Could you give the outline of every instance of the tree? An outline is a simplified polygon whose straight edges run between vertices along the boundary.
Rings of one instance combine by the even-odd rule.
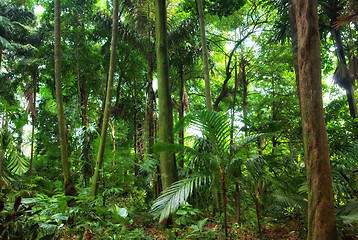
[[[100,143],[97,155],[95,171],[92,182],[92,195],[96,197],[98,186],[98,182],[100,170],[102,169],[104,152],[105,148],[108,123],[110,113],[113,83],[115,69],[116,53],[118,37],[118,19],[119,0],[113,0],[113,15],[112,30],[111,51],[109,71],[109,75],[108,79],[106,96],[105,103],[105,108],[104,112],[103,123],[101,131],[101,136]]]
[[[58,122],[59,139],[61,151],[62,165],[64,177],[65,189],[65,195],[73,196],[77,194],[73,183],[71,178],[70,165],[68,157],[68,145],[66,133],[65,120],[63,102],[62,94],[61,71],[61,27],[60,23],[61,7],[61,0],[55,0],[54,15],[54,48],[55,54],[54,58],[55,62],[55,77],[56,95],[56,99]]]
[[[208,53],[207,44],[205,30],[205,24],[203,6],[202,0],[198,0],[197,2],[197,6],[199,15],[199,20],[200,32],[202,49],[203,69],[204,74],[205,88],[206,109],[210,111],[213,110],[212,103],[210,85],[210,77],[209,70]]]
[[[308,193],[308,239],[337,239],[331,171],[327,136],[324,117],[321,84],[321,69],[320,42],[318,26],[317,1],[307,0],[292,0],[297,29],[298,49],[298,69],[299,75],[298,90],[300,102],[303,136],[305,159]]]
[[[157,68],[158,80],[158,90],[159,112],[159,142],[172,143],[174,142],[173,131],[173,116],[169,80],[169,64],[168,57],[167,34],[167,25],[166,2],[165,0],[156,0],[156,20],[155,24],[156,36]],[[160,162],[162,186],[165,189],[178,180],[177,169],[174,153],[168,151],[160,153]]]

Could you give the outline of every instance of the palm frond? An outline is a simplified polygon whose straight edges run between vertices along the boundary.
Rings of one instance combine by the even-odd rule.
[[[8,170],[10,173],[15,174],[21,175],[27,171],[29,166],[29,161],[16,146],[12,139],[12,138],[11,134],[7,131],[3,129],[0,133],[0,146],[3,151],[4,157],[3,163],[4,165],[4,169]]]
[[[0,36],[0,45],[2,48],[6,48],[10,49],[12,47],[9,41],[4,38]]]
[[[272,196],[274,201],[274,205],[276,205],[276,204],[282,207],[292,207],[296,208],[305,209],[307,208],[307,202],[300,196],[296,194],[290,194],[286,192],[283,192],[279,191],[272,194]]]
[[[225,152],[228,148],[230,142],[228,139],[230,135],[230,125],[228,119],[223,115],[217,112],[211,111],[203,111],[196,115],[188,115],[188,119],[192,125],[202,131],[205,136],[207,137],[209,142],[211,142],[214,149],[217,155],[222,158],[224,156]]]
[[[338,214],[337,212],[338,217],[344,220],[354,221],[358,221],[358,199],[356,198],[354,199],[342,206],[338,208]]]
[[[254,135],[250,135],[242,139],[238,142],[239,147],[245,146],[250,143],[256,139],[265,135],[266,134],[252,134]]]
[[[163,220],[168,218],[170,214],[174,213],[179,207],[181,205],[185,202],[192,193],[194,188],[196,188],[207,182],[211,178],[205,177],[197,177],[193,178],[189,178],[178,181],[174,183],[163,191],[159,197],[155,200],[151,208],[151,213],[155,218],[160,217],[159,222],[163,221]]]
[[[9,146],[7,150],[6,148],[5,155],[7,164],[7,168],[12,174],[16,174],[21,175],[27,172],[29,168],[29,161],[15,146],[11,145]]]

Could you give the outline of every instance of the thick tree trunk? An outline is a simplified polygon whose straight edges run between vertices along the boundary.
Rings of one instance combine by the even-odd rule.
[[[200,31],[202,50],[203,70],[204,74],[205,88],[205,92],[206,104],[207,110],[211,111],[213,109],[212,104],[211,94],[210,83],[209,64],[208,59],[208,53],[206,36],[205,29],[205,22],[203,8],[203,4],[202,0],[197,0],[197,4],[199,16],[199,21]]]
[[[111,53],[109,70],[109,74],[107,88],[105,106],[101,136],[100,143],[97,156],[96,163],[95,171],[92,182],[92,188],[91,192],[93,196],[96,196],[98,187],[98,182],[100,170],[102,169],[103,163],[103,159],[105,148],[106,138],[111,105],[111,100],[113,85],[113,81],[115,69],[116,53],[117,44],[118,40],[118,18],[119,0],[113,0],[112,32],[111,47]]]
[[[55,64],[55,77],[56,95],[57,111],[58,119],[59,139],[61,151],[62,163],[63,172],[64,176],[65,188],[65,195],[76,195],[77,193],[71,178],[70,168],[70,164],[68,158],[68,146],[66,134],[65,120],[64,113],[62,93],[61,72],[61,43],[60,26],[61,4],[61,0],[55,0],[54,15],[54,46],[55,58],[54,56]]]
[[[335,219],[333,191],[327,137],[324,116],[321,85],[321,70],[320,43],[318,25],[317,4],[317,0],[292,0],[296,21],[298,42],[299,76],[299,95],[301,103],[301,111],[306,171],[308,187],[308,239],[320,239],[324,240],[337,239]]]
[[[159,141],[170,143],[174,143],[173,138],[173,122],[172,107],[169,83],[169,70],[167,42],[167,25],[166,2],[165,0],[156,0],[156,47],[157,51],[158,85],[159,111]],[[174,153],[168,152],[161,152],[160,155],[161,178],[163,189],[165,189],[178,180],[177,170]]]

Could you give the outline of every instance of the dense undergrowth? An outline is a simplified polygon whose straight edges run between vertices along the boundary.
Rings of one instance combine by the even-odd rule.
[[[0,202],[0,234],[2,239],[143,239],[224,239],[223,216],[218,214],[213,216],[210,207],[199,210],[188,203],[182,205],[173,217],[172,223],[164,227],[154,220],[150,212],[150,207],[146,200],[146,192],[134,186],[133,191],[124,193],[122,189],[113,189],[104,193],[96,199],[90,196],[89,189],[85,189],[76,197],[65,196],[56,188],[52,196],[34,191],[19,191],[9,190],[4,192]],[[293,208],[284,208],[280,211],[273,214],[262,205],[261,226],[258,230],[256,216],[253,208],[244,207],[239,225],[234,218],[233,210],[231,208],[228,229],[228,239],[288,239],[292,240],[305,239],[306,230],[305,216]],[[341,235],[350,236],[344,239],[354,239],[358,229],[350,221],[343,223],[341,220],[340,230]],[[62,186],[59,181],[58,187]],[[71,201],[72,206],[68,206]]]

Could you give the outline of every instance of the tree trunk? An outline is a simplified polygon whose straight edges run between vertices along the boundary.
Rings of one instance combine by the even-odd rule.
[[[197,4],[199,16],[200,36],[201,37],[202,53],[203,67],[205,86],[205,90],[206,106],[209,111],[213,110],[211,97],[210,80],[209,68],[208,55],[207,43],[206,38],[205,27],[205,23],[202,0],[197,0]]]
[[[81,157],[83,164],[83,171],[85,182],[86,186],[91,176],[92,172],[89,155],[90,148],[89,143],[89,132],[88,134],[89,120],[87,114],[87,108],[88,104],[87,95],[87,89],[86,85],[87,85],[86,77],[84,74],[81,78],[80,87],[80,96],[81,96],[80,100],[81,112],[82,126],[82,130],[84,134],[83,139],[83,144],[82,148]]]
[[[0,69],[1,71],[2,57],[3,53],[3,49],[0,45]]]
[[[55,64],[55,75],[56,97],[57,109],[58,121],[59,139],[61,151],[62,165],[64,177],[65,187],[65,195],[70,195],[72,196],[77,195],[74,185],[71,178],[70,167],[68,156],[68,146],[66,134],[65,122],[63,102],[62,94],[61,71],[61,43],[60,26],[61,4],[61,0],[55,0],[54,15],[54,50],[55,54],[54,58]]]
[[[113,0],[112,32],[111,49],[110,63],[109,70],[109,74],[107,86],[104,115],[103,120],[100,143],[97,156],[96,163],[95,171],[92,182],[92,188],[91,192],[93,196],[96,196],[98,187],[98,182],[100,170],[102,169],[104,152],[105,148],[106,138],[108,125],[108,121],[110,112],[111,104],[111,100],[113,85],[113,81],[115,69],[116,54],[116,50],[118,39],[118,18],[119,0]]]
[[[33,172],[34,153],[34,141],[35,143],[34,135],[36,120],[36,100],[37,86],[37,82],[38,74],[37,70],[35,70],[32,75],[33,75],[33,111],[31,115],[32,117],[32,122],[31,141],[31,149],[30,166],[29,173],[31,177]]]
[[[2,166],[3,164],[3,151],[4,150],[0,149],[0,190],[2,190],[3,182]],[[2,141],[1,138],[0,140]]]
[[[184,69],[184,65],[181,65],[180,72],[179,71],[180,79],[180,98],[179,117],[179,121],[184,117],[184,113],[186,104],[187,104],[186,100],[185,89]],[[184,146],[184,129],[180,129],[179,132],[179,144],[183,146]],[[179,160],[179,166],[182,170],[184,166],[184,153],[180,153]]]
[[[236,203],[236,221],[239,226],[241,225],[240,216],[241,218],[241,205],[240,192],[239,183],[237,180],[235,183],[235,187]]]
[[[344,48],[341,36],[341,34],[340,30],[335,28],[334,25],[337,21],[338,16],[339,17],[338,13],[334,13],[334,15],[329,15],[329,16],[331,20],[331,34],[334,39],[337,50],[339,61],[339,63],[342,63],[347,67],[346,59],[344,51]],[[346,94],[350,113],[350,115],[353,119],[357,117],[357,109],[354,90],[353,81],[352,77],[349,75],[346,77],[348,77],[341,86],[342,87],[346,90]]]
[[[169,69],[167,43],[167,25],[166,2],[165,0],[156,0],[156,25],[155,23],[156,31],[156,38],[158,83],[159,112],[159,141],[162,142],[173,143],[173,122],[172,107],[169,83]],[[178,180],[177,170],[174,153],[168,152],[161,152],[160,156],[161,178],[163,189],[165,189]]]
[[[151,149],[154,143],[154,128],[155,130],[154,121],[154,110],[155,94],[153,88],[153,79],[154,65],[153,60],[152,43],[150,39],[150,33],[149,35],[149,49],[147,57],[148,67],[149,71],[148,75],[148,83],[147,90],[146,90],[148,98],[147,102],[149,106],[146,112],[147,131],[148,137],[147,153],[150,154],[152,153]]]
[[[321,81],[321,70],[320,43],[318,25],[317,4],[317,0],[292,0],[296,20],[298,43],[299,95],[301,103],[301,112],[303,136],[308,193],[308,234],[307,239],[320,239],[324,240],[337,239],[334,206],[334,199],[330,166],[327,135],[326,132],[323,107]]]

